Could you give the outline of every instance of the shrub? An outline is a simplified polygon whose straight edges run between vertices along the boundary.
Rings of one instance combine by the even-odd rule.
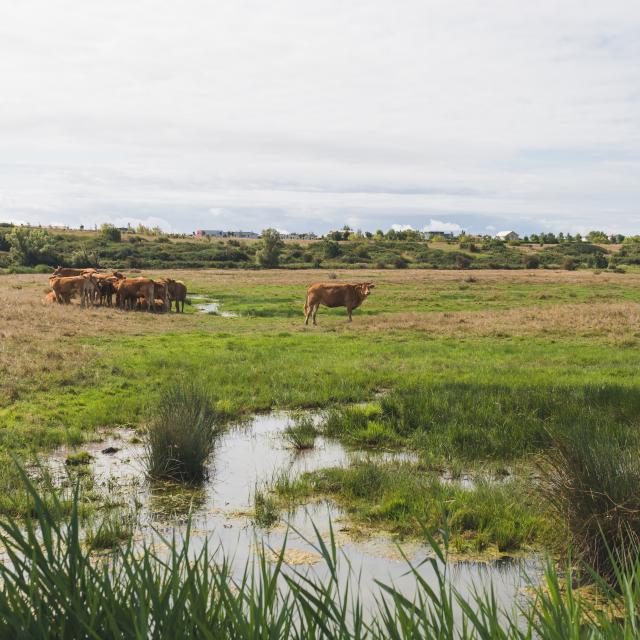
[[[216,417],[205,391],[199,384],[185,380],[179,380],[166,388],[161,394],[146,434],[145,449],[145,461],[148,475],[154,479],[164,479],[190,483],[199,483],[207,478],[207,461],[214,449],[219,430],[216,425]]]
[[[570,257],[566,257],[563,262],[563,267],[565,270],[572,271],[576,269],[577,265],[574,259]]]
[[[528,255],[523,258],[523,262],[526,269],[537,269],[540,264],[540,260],[537,255],[533,254],[534,255]]]
[[[263,231],[261,236],[262,248],[256,253],[256,259],[261,266],[271,268],[276,268],[279,264],[279,260],[284,244],[278,231],[270,228]]]
[[[121,231],[113,225],[109,224],[102,224],[100,230],[100,236],[105,240],[111,242],[121,242]]]
[[[394,260],[394,264],[395,268],[399,269],[403,269],[408,267],[408,263],[406,259],[401,256],[399,256]]]
[[[337,241],[331,240],[325,240],[323,243],[323,250],[325,258],[330,259],[340,256],[342,252],[340,247]]]
[[[26,227],[15,227],[6,235],[6,240],[10,246],[10,254],[11,258],[15,264],[23,266],[32,266],[38,264],[52,264],[55,260],[55,256],[53,252],[53,240],[49,233],[41,229],[37,229]]]

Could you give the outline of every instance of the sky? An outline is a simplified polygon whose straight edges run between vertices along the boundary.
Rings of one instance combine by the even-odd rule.
[[[179,233],[201,228],[324,232],[345,225],[371,231],[393,227],[490,233],[500,230],[585,232],[592,229],[640,234],[640,3],[635,0],[483,0],[349,0],[289,0],[75,1],[24,0],[4,3],[0,23],[0,221],[48,225],[144,224]]]

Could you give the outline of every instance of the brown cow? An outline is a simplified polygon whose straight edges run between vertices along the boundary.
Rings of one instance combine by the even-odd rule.
[[[119,280],[114,283],[116,290],[116,303],[121,309],[125,309],[129,304],[129,308],[134,309],[138,298],[144,298],[148,311],[153,311],[152,307],[154,298],[154,283],[151,279],[139,277],[141,278],[126,278]]]
[[[48,293],[47,293],[45,297],[44,302],[45,304],[49,304],[57,302],[56,296],[54,292],[52,291]]]
[[[184,305],[187,293],[187,286],[181,281],[177,281],[170,278],[161,278],[156,281],[162,283],[166,283],[168,288],[168,293],[169,305],[168,310],[171,312],[172,302],[175,301],[176,312],[184,311]],[[180,302],[182,307],[180,310]]]
[[[61,304],[69,304],[72,295],[77,294],[80,296],[80,305],[83,307],[89,303],[93,304],[93,300],[96,289],[96,283],[92,274],[87,274],[78,276],[50,278],[50,282],[57,301]]]
[[[316,318],[318,309],[321,304],[330,308],[341,307],[347,307],[348,321],[352,322],[352,311],[360,306],[365,299],[369,296],[374,285],[369,282],[355,284],[339,283],[317,283],[310,286],[307,291],[307,295],[304,307],[305,319],[305,325],[307,325],[311,315],[313,319],[313,325],[317,325]]]

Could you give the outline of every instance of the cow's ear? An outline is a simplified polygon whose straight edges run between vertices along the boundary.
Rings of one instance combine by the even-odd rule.
[[[374,288],[375,286],[375,284],[373,283],[367,283],[367,286],[370,288]]]

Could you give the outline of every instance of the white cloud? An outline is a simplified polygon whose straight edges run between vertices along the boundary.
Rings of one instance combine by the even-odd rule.
[[[396,231],[406,231],[413,230],[413,226],[409,224],[392,224],[390,228]]]
[[[454,232],[458,232],[462,231],[462,227],[459,224],[455,223],[440,221],[442,220],[431,219],[428,224],[425,225],[422,230],[425,231],[439,231]]]
[[[72,1],[24,0],[6,7],[0,27],[0,76],[3,82],[0,118],[0,216],[45,223],[58,219],[76,225],[132,216],[141,220],[157,218],[178,231],[212,224],[259,229],[269,226],[322,230],[346,224],[362,229],[386,228],[398,218],[419,228],[425,216],[454,216],[469,229],[492,225],[535,230],[543,217],[552,228],[602,227],[604,222],[624,232],[640,231],[637,204],[640,200],[640,95],[640,4],[624,0],[542,0],[528,4],[486,0],[480,12],[474,0],[347,3],[331,0],[313,4],[290,0],[181,4],[122,0],[82,5]]]

